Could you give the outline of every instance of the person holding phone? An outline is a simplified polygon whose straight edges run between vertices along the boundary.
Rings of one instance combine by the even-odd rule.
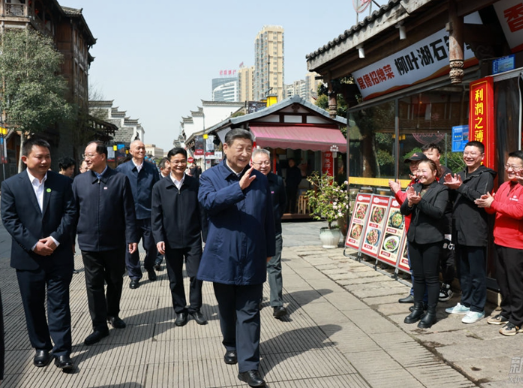
[[[418,182],[407,189],[407,200],[403,202],[400,210],[403,215],[407,216],[411,215],[411,221],[407,235],[412,271],[414,275],[414,307],[412,313],[405,318],[404,322],[410,324],[420,321],[418,325],[419,328],[430,328],[436,321],[436,310],[439,293],[438,265],[440,252],[444,238],[445,219],[444,215],[448,200],[448,188],[438,183],[437,179],[438,169],[436,163],[431,160],[424,160],[419,163],[417,172]],[[428,306],[427,311],[424,315],[423,296],[426,289],[428,294]]]

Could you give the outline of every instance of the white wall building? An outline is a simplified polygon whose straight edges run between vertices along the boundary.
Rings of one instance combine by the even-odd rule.
[[[144,143],[144,136],[145,130],[139,122],[139,119],[132,119],[128,117],[126,111],[120,111],[118,107],[113,107],[114,100],[94,100],[89,102],[89,110],[90,114],[96,117],[109,122],[118,126],[118,130],[114,136],[114,142],[123,143],[128,144],[135,140],[140,140]]]

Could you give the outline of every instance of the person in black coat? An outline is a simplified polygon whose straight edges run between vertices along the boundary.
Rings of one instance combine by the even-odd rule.
[[[263,149],[256,149],[253,153],[253,167],[267,176],[268,181],[271,194],[275,224],[276,246],[276,253],[267,263],[268,280],[270,288],[270,305],[273,309],[273,316],[278,319],[287,315],[287,311],[283,303],[283,284],[282,275],[281,256],[283,243],[281,219],[283,215],[286,203],[286,194],[283,179],[279,176],[271,172],[270,151]]]
[[[448,201],[448,188],[437,183],[437,165],[430,159],[419,163],[417,174],[420,181],[407,189],[407,200],[403,202],[400,210],[403,215],[411,215],[411,223],[407,235],[409,246],[409,252],[414,278],[414,308],[411,314],[405,318],[405,323],[414,323],[419,321],[418,328],[429,328],[436,322],[436,309],[439,291],[438,267],[439,257],[443,242],[446,220],[444,216]],[[422,318],[424,311],[423,298],[426,288],[428,293],[428,311]]]
[[[30,342],[36,352],[33,362],[36,367],[45,367],[50,360],[50,350],[55,358],[55,363],[60,369],[68,370],[74,368],[70,356],[72,348],[71,333],[71,321],[69,301],[69,290],[73,269],[73,231],[76,213],[71,186],[72,179],[48,170],[51,163],[50,146],[44,139],[32,138],[22,145],[22,160],[27,167],[26,170],[4,181],[2,185],[1,207],[3,224],[12,237],[11,266],[15,269],[22,299]],[[45,307],[47,295],[47,318]]]
[[[170,285],[174,310],[177,315],[175,325],[180,326],[186,325],[189,313],[199,325],[203,325],[207,322],[200,310],[202,306],[202,281],[196,278],[202,254],[202,230],[205,234],[207,222],[204,213],[200,207],[198,200],[199,183],[198,179],[185,174],[187,163],[187,151],[182,148],[174,148],[167,153],[171,167],[171,174],[154,185],[152,195],[152,212],[151,217],[153,234],[159,252],[165,255],[167,272],[170,280]],[[186,299],[183,282],[183,269],[184,259],[186,264],[186,270],[190,280],[190,306],[186,308]]]
[[[288,203],[288,209],[289,213],[293,213],[296,211],[296,207],[298,190],[300,184],[302,180],[302,174],[300,169],[295,165],[295,160],[291,158],[288,161],[288,167],[286,171],[286,181],[285,179],[286,187],[286,192]]]
[[[125,253],[127,249],[131,255],[137,248],[137,233],[135,229],[135,208],[129,180],[125,175],[109,168],[107,164],[107,149],[102,141],[91,141],[85,149],[85,159],[90,171],[76,177],[73,183],[73,192],[79,213],[77,227],[78,241],[82,254],[84,266],[89,309],[93,325],[93,332],[83,341],[87,345],[92,345],[109,335],[107,323],[118,329],[127,326],[119,316],[119,307],[125,269]],[[107,283],[107,293],[105,293],[104,284]]]

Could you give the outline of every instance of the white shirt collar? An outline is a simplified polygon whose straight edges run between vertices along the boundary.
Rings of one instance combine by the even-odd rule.
[[[30,173],[28,169],[26,169],[27,173],[31,183],[34,185],[35,179],[38,185],[39,185],[43,184],[46,180],[47,178],[47,172],[45,175],[41,183],[40,183],[39,179],[35,177]]]
[[[225,160],[226,164],[227,167],[238,177],[240,177],[241,173],[242,172],[238,173],[232,169],[229,165],[227,160]]]
[[[171,172],[170,177],[175,186],[180,190],[182,185],[183,185],[185,178],[186,175],[184,171],[184,174],[181,180],[179,181],[178,181]]]
[[[143,162],[139,165],[137,165],[134,161],[134,159],[131,159],[132,163],[134,164],[138,171],[139,173],[143,167],[144,161],[141,161]]]

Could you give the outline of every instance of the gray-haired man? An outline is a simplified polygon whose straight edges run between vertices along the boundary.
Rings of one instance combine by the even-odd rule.
[[[253,153],[253,167],[267,176],[272,200],[275,225],[276,245],[276,253],[267,264],[268,279],[270,287],[270,304],[274,311],[273,313],[274,317],[279,319],[287,314],[287,309],[283,306],[282,289],[283,289],[281,259],[282,247],[282,232],[281,219],[285,210],[286,200],[286,194],[283,179],[279,176],[271,172],[270,151],[263,149],[256,149]]]

